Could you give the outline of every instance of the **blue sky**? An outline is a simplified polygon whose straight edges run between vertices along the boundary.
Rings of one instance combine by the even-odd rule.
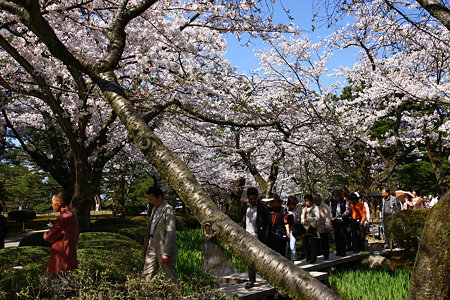
[[[290,13],[294,20],[289,20],[278,2],[274,8],[274,14],[273,18],[275,23],[288,23],[292,22],[304,30],[312,42],[317,42],[319,37],[323,37],[335,31],[336,27],[327,28],[326,24],[317,21],[313,23],[313,16],[317,11],[313,8],[314,2],[320,0],[286,0],[282,2],[285,8],[290,10]],[[234,35],[226,35],[228,45],[226,58],[234,65],[238,66],[238,71],[249,74],[249,71],[258,68],[258,60],[254,54],[254,49],[262,49],[266,46],[260,41],[255,40],[251,47],[241,46]],[[354,48],[350,48],[345,50],[335,52],[326,65],[330,72],[340,66],[349,66],[353,65],[358,49]],[[323,83],[329,84],[338,79],[336,78],[327,78]],[[339,25],[343,25],[347,20],[342,20]],[[313,25],[317,28],[313,31],[310,31]],[[343,80],[341,77],[337,80]]]

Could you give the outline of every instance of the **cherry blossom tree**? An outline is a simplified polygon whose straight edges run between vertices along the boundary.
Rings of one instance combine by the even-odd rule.
[[[61,116],[58,121],[65,134],[70,134],[76,124],[69,119],[63,108],[64,100],[55,98],[54,90],[63,88],[57,78],[70,79],[71,89],[77,91],[77,96],[87,94],[101,94],[125,127],[130,137],[150,163],[164,176],[201,223],[207,237],[214,237],[232,252],[240,257],[273,284],[286,290],[295,298],[336,299],[336,295],[305,272],[252,237],[218,209],[202,188],[185,163],[167,147],[159,137],[154,123],[164,110],[171,108],[174,100],[187,104],[214,108],[218,103],[201,101],[211,99],[204,96],[214,92],[210,83],[227,76],[233,69],[224,67],[221,61],[224,44],[219,34],[225,31],[259,33],[265,38],[269,38],[272,31],[277,29],[261,16],[255,2],[249,1],[234,2],[156,1],[143,0],[139,1],[44,1],[30,0],[26,1],[0,1],[2,24],[1,46],[9,63],[1,72],[11,91],[39,99],[47,104],[55,115]],[[135,107],[142,102],[148,102],[152,109],[143,116]],[[80,160],[78,167],[83,169],[84,163]]]
[[[449,118],[448,113],[450,102],[448,96],[449,81],[448,76],[449,31],[440,23],[421,14],[423,23],[411,19],[421,11],[421,6],[399,1],[372,1],[368,3],[355,3],[351,11],[356,21],[336,33],[335,40],[342,47],[357,46],[361,48],[361,56],[359,62],[350,68],[342,69],[342,74],[348,77],[354,87],[353,98],[343,102],[340,110],[351,116],[347,120],[348,126],[368,128],[381,121],[389,121],[393,124],[392,129],[378,139],[364,138],[375,146],[401,145],[405,148],[426,146],[427,152],[435,170],[436,177],[443,192],[447,191],[449,184],[446,180],[441,163],[450,155],[449,130]]]

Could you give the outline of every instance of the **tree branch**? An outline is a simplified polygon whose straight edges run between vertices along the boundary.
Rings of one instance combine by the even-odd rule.
[[[422,7],[434,17],[438,20],[449,30],[450,30],[450,9],[443,4],[435,0],[416,0]]]

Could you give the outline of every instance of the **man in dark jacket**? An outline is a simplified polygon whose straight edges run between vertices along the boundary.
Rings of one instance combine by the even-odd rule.
[[[347,221],[350,214],[349,206],[345,200],[341,198],[339,190],[335,190],[332,194],[332,198],[330,203],[331,217],[334,235],[336,248],[336,256],[346,256],[346,237]]]
[[[259,194],[257,189],[253,187],[247,188],[247,198],[248,200],[247,205],[245,205],[242,212],[243,218],[243,224],[246,231],[255,236],[257,236],[260,241],[267,244],[267,238],[269,223],[269,217],[267,208],[258,199]],[[256,280],[256,272],[252,269],[248,269],[249,280],[245,283],[245,288],[249,288],[253,287]]]
[[[268,239],[268,246],[272,249],[277,252],[284,257],[286,256],[286,249],[288,240],[287,231],[287,220],[285,217],[284,209],[281,205],[282,203],[280,198],[277,194],[273,193],[268,196],[273,200],[271,201],[270,216],[270,225]]]

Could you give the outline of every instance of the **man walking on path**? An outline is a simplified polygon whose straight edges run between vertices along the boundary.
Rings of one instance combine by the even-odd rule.
[[[257,189],[253,187],[249,187],[247,190],[247,196],[248,202],[243,211],[243,224],[246,231],[255,236],[263,243],[267,243],[267,239],[269,224],[269,213],[265,205],[261,203],[258,199],[259,194]],[[248,273],[249,280],[245,283],[245,288],[252,288],[256,280],[256,273],[253,269],[249,268]]]
[[[143,278],[148,281],[153,277],[159,268],[163,271],[165,277],[175,284],[177,283],[177,276],[174,267],[174,262],[177,255],[176,234],[176,222],[174,210],[164,199],[162,190],[158,187],[153,186],[147,190],[147,197],[152,205],[153,209],[149,220],[146,232],[144,246],[144,253],[145,257],[143,273]]]
[[[44,233],[43,237],[45,241],[52,243],[50,258],[48,262],[46,272],[52,274],[70,271],[75,269],[78,267],[77,254],[77,246],[79,235],[78,219],[69,206],[71,198],[69,194],[63,190],[52,192],[52,207],[55,212],[60,212],[60,216],[55,221],[50,229]]]

